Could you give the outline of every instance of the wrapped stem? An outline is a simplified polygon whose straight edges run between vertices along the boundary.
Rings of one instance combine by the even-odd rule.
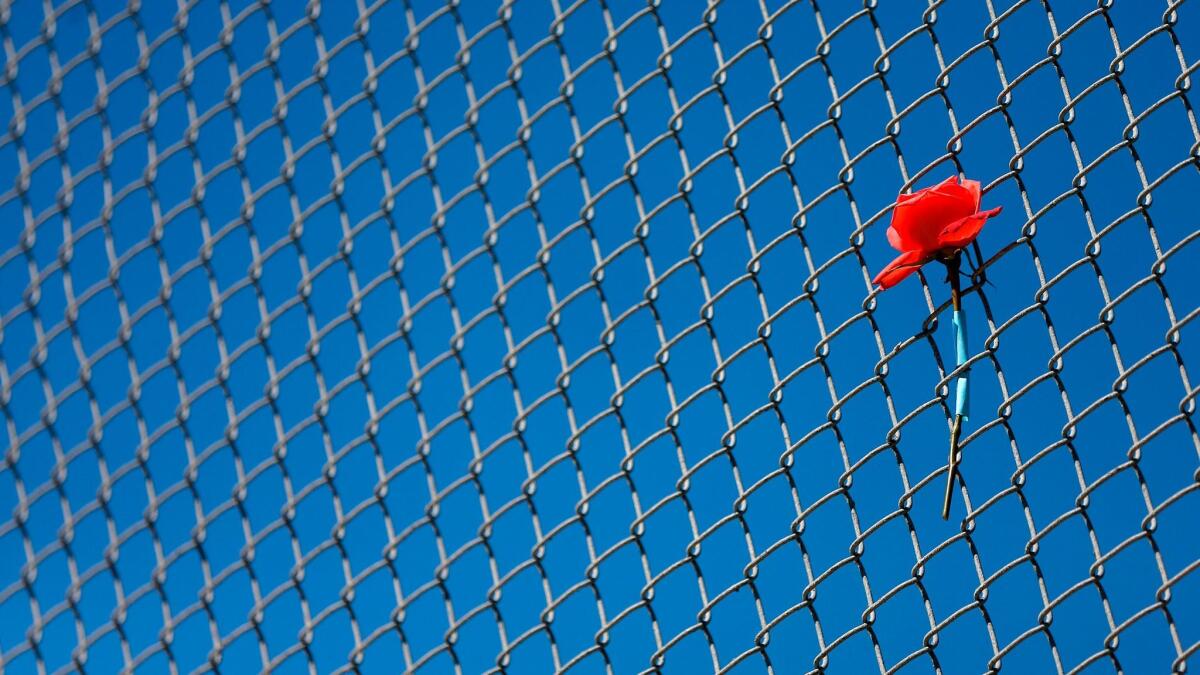
[[[959,444],[963,422],[967,420],[969,413],[969,398],[968,375],[964,370],[955,380],[955,413],[950,434],[948,469],[942,512],[943,519],[948,519],[953,493],[954,481],[957,474],[960,453]],[[966,335],[966,324],[961,305],[961,294],[959,273],[960,257],[957,252],[947,263],[951,288],[953,334],[955,342],[955,357],[956,370],[965,365],[967,360]]]

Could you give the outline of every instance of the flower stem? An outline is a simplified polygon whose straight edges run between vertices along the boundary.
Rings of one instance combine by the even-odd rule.
[[[950,433],[948,468],[942,511],[942,518],[948,521],[953,494],[954,481],[957,474],[960,453],[959,444],[963,422],[966,416],[967,393],[967,377],[964,371],[957,379],[956,386],[955,414]],[[957,251],[946,263],[948,268],[953,312],[953,324],[955,340],[956,368],[962,367],[966,361],[966,350],[965,323],[961,311],[960,267],[961,261],[961,254]]]
[[[942,509],[942,516],[944,520],[948,520],[953,495],[954,479],[957,472],[958,456],[959,452],[958,443],[961,432],[962,416],[956,414],[950,433],[949,466]]]

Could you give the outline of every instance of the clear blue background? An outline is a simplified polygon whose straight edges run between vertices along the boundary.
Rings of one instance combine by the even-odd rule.
[[[4,50],[0,198],[0,667],[12,672],[202,669],[328,672],[354,664],[366,671],[636,672],[660,661],[663,671],[981,672],[1000,650],[1004,672],[1165,672],[1200,641],[1198,442],[1193,420],[1197,356],[1196,121],[1183,74],[1200,55],[1200,6],[1151,2],[944,2],[724,2],[708,13],[701,2],[462,2],[198,2],[57,3],[15,0],[0,19]],[[949,322],[932,319],[948,300],[940,269],[876,296],[868,280],[894,255],[883,235],[896,194],[960,172],[985,184],[984,205],[1005,207],[978,239],[990,284],[965,300],[971,335],[973,406],[951,521],[939,518],[946,459]]]

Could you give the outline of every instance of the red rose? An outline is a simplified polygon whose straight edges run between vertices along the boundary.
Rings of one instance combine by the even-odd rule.
[[[972,180],[960,181],[953,176],[938,185],[898,196],[887,232],[888,242],[902,254],[889,264],[872,280],[883,289],[892,287],[914,272],[921,266],[939,257],[947,257],[971,243],[977,236],[988,218],[1000,213],[1001,207],[980,211],[980,182]]]

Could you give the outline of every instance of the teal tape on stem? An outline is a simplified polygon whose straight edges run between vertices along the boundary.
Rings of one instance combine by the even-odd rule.
[[[954,310],[952,320],[955,340],[956,362],[956,367],[961,367],[967,362],[966,331],[966,325],[961,310]],[[961,416],[965,422],[969,415],[968,382],[968,375],[965,371],[956,379],[956,391],[955,414]]]

